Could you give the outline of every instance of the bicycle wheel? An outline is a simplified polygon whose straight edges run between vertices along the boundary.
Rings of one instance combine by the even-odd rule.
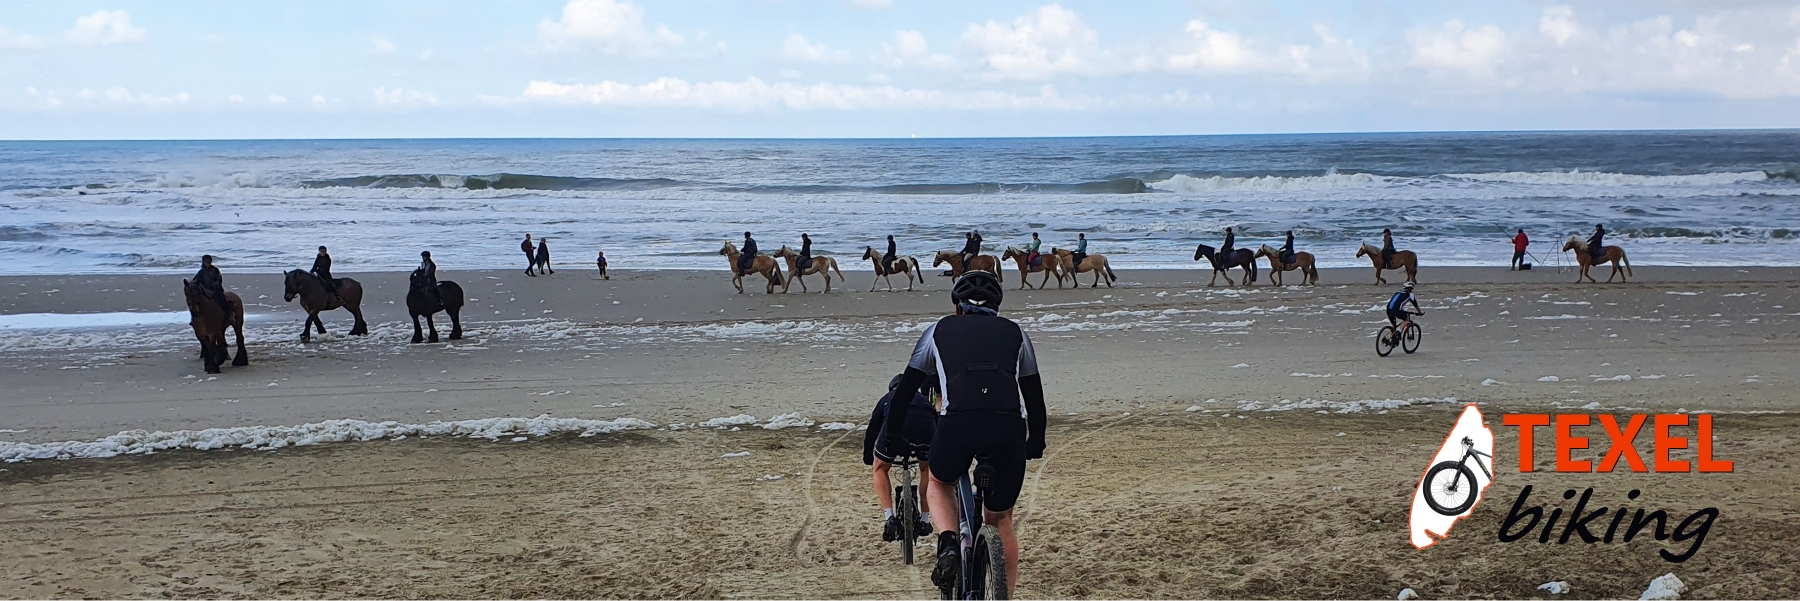
[[[1385,357],[1389,355],[1394,348],[1395,344],[1394,337],[1394,330],[1392,326],[1384,326],[1378,333],[1376,339],[1376,348],[1379,356]]]
[[[979,532],[974,548],[975,569],[971,572],[975,578],[975,585],[980,587],[975,598],[993,600],[1010,599],[1007,570],[1004,553],[1004,544],[997,529],[991,525],[983,525]]]
[[[905,486],[896,486],[895,497],[896,514],[903,523],[902,532],[902,552],[904,565],[912,565],[914,561],[914,549],[916,537],[915,531],[918,518],[918,511],[915,487],[911,485]]]
[[[1479,484],[1475,479],[1475,475],[1466,465],[1459,461],[1444,461],[1433,466],[1425,475],[1423,495],[1428,505],[1437,513],[1448,516],[1457,516],[1468,510],[1474,503]]]
[[[1417,323],[1409,323],[1402,337],[1402,347],[1405,353],[1412,354],[1417,350],[1422,339],[1422,330]]]

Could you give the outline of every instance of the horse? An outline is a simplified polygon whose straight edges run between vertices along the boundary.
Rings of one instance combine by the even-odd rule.
[[[1243,269],[1244,275],[1243,285],[1249,286],[1257,279],[1257,266],[1254,253],[1248,249],[1239,248],[1234,250],[1231,256],[1227,258],[1215,254],[1216,249],[1203,243],[1197,246],[1194,258],[1195,262],[1205,258],[1213,265],[1213,277],[1209,282],[1208,286],[1215,286],[1217,277],[1224,275],[1229,285],[1237,285],[1230,277],[1228,270],[1233,267],[1239,267]]]
[[[953,277],[959,277],[968,270],[986,271],[995,275],[998,280],[1003,283],[1004,277],[999,267],[999,260],[990,255],[977,255],[971,260],[969,265],[965,267],[962,258],[962,253],[955,251],[936,251],[933,263],[934,268],[946,263],[950,264]]]
[[[201,346],[201,355],[206,373],[213,374],[221,373],[220,367],[225,361],[229,347],[224,334],[228,327],[235,330],[237,349],[232,366],[249,366],[243,332],[244,315],[242,299],[235,293],[225,292],[225,298],[233,310],[232,319],[227,321],[225,307],[219,306],[218,302],[199,285],[184,279],[183,283],[186,302],[190,312],[190,323]]]
[[[1060,290],[1063,286],[1062,262],[1053,255],[1039,254],[1039,263],[1035,266],[1028,264],[1027,258],[1030,254],[1025,250],[1009,246],[1003,252],[1002,259],[1010,259],[1015,261],[1021,274],[1021,290],[1029,286],[1028,275],[1032,273],[1046,272],[1036,288],[1041,289],[1045,286],[1052,275],[1056,277]]]
[[[1368,243],[1363,243],[1355,256],[1359,258],[1368,255],[1374,268],[1377,285],[1387,283],[1380,273],[1385,269],[1404,269],[1407,276],[1406,281],[1416,283],[1416,275],[1418,266],[1416,253],[1409,250],[1397,250],[1392,257],[1392,266],[1385,266],[1381,264],[1381,248]]]
[[[1318,278],[1314,255],[1303,251],[1296,251],[1294,263],[1283,263],[1280,258],[1280,251],[1265,244],[1260,247],[1256,256],[1260,258],[1266,257],[1270,263],[1271,279],[1271,285],[1281,286],[1284,271],[1299,269],[1302,273],[1302,284],[1316,285]]]
[[[310,341],[309,327],[316,326],[318,332],[323,335],[326,331],[319,316],[319,312],[342,308],[350,312],[355,320],[349,335],[368,335],[368,328],[360,308],[363,292],[360,283],[351,278],[335,278],[338,285],[335,298],[327,292],[322,282],[317,276],[306,271],[296,269],[286,273],[284,285],[284,302],[291,302],[298,296],[301,300],[301,306],[307,313],[308,317],[304,323],[300,338],[303,343]]]
[[[435,297],[429,293],[425,274],[415,270],[410,277],[410,286],[405,300],[414,326],[414,334],[411,343],[420,343],[426,340],[422,335],[419,319],[423,315],[430,334],[429,341],[434,343],[440,340],[432,318],[433,314],[443,310],[453,322],[453,328],[448,338],[452,340],[462,339],[459,314],[465,303],[464,290],[453,281],[438,281],[437,286],[437,293]]]
[[[829,293],[831,289],[831,279],[829,271],[835,271],[840,282],[845,280],[834,258],[823,256],[816,256],[812,258],[812,266],[808,269],[803,270],[799,268],[799,253],[784,245],[772,256],[785,259],[789,269],[789,276],[783,285],[783,293],[787,291],[789,286],[796,281],[802,284],[803,293],[808,291],[803,279],[803,275],[816,274],[821,275],[824,279],[826,284],[825,293]]]
[[[1594,256],[1589,252],[1589,248],[1585,241],[1576,236],[1571,236],[1562,248],[1563,252],[1575,251],[1579,268],[1577,284],[1585,277],[1589,282],[1596,282],[1589,273],[1590,267],[1596,263]],[[1611,283],[1615,276],[1619,277],[1622,283],[1628,281],[1627,276],[1632,275],[1628,258],[1621,247],[1608,245],[1604,247],[1605,254],[1598,261],[1611,263],[1612,269],[1607,283]],[[1624,265],[1624,269],[1619,268],[1622,261]]]
[[[738,267],[741,254],[737,247],[731,242],[726,242],[718,254],[728,257],[732,277],[732,282],[740,294],[744,293],[743,278],[752,273],[760,273],[768,279],[766,294],[772,294],[777,285],[782,285],[783,279],[781,270],[777,261],[765,255],[759,254],[753,258],[750,270],[741,273]]]
[[[893,290],[889,276],[896,272],[905,276],[908,286],[908,291],[912,291],[914,276],[916,275],[920,284],[924,283],[923,275],[917,260],[911,257],[903,256],[897,256],[893,264],[894,272],[886,272],[882,260],[882,255],[875,252],[871,246],[866,246],[863,259],[873,261],[875,276],[881,280],[872,280],[870,293],[874,291],[877,283],[882,280],[887,282],[889,291]]]
[[[1078,266],[1074,263],[1072,251],[1052,247],[1051,254],[1056,257],[1061,265],[1062,271],[1074,282],[1076,287],[1080,285],[1075,275],[1092,270],[1095,274],[1095,280],[1091,287],[1096,287],[1102,280],[1102,275],[1110,289],[1117,278],[1104,255],[1094,254],[1087,255]]]

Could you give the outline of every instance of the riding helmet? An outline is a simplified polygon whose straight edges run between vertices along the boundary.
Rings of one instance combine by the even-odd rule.
[[[994,275],[985,271],[974,270],[967,273],[957,279],[952,289],[952,299],[954,303],[975,305],[997,310],[1000,306],[1004,294],[1002,285]]]

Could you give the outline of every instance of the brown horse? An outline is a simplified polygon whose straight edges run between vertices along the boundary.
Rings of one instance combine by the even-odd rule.
[[[1064,279],[1061,268],[1062,264],[1054,255],[1040,254],[1038,264],[1034,266],[1029,264],[1027,260],[1029,253],[1025,250],[1009,246],[1003,252],[1002,259],[1014,260],[1021,274],[1021,290],[1029,286],[1028,275],[1032,273],[1044,272],[1045,274],[1036,288],[1043,289],[1052,275],[1056,277],[1060,290],[1063,286]]]
[[[744,293],[743,278],[748,275],[755,273],[763,274],[768,280],[765,293],[772,294],[776,286],[781,285],[783,281],[782,273],[777,261],[769,256],[759,254],[752,259],[751,268],[746,272],[740,272],[738,268],[741,254],[737,247],[728,241],[718,253],[728,258],[732,276],[731,282],[737,289],[740,294]]]
[[[284,301],[291,302],[298,296],[301,300],[301,307],[309,314],[303,325],[301,339],[302,343],[311,341],[308,328],[315,325],[319,334],[327,333],[319,316],[319,312],[342,308],[350,312],[355,320],[349,335],[366,335],[368,331],[366,322],[360,308],[363,292],[359,282],[350,278],[334,278],[338,284],[336,297],[327,292],[321,280],[315,274],[297,269],[287,272],[285,279]]]
[[[802,284],[803,293],[808,291],[803,279],[804,275],[819,274],[825,279],[825,293],[829,293],[831,289],[831,281],[830,272],[835,271],[840,282],[844,280],[844,276],[838,268],[837,262],[832,257],[816,256],[812,257],[812,265],[809,269],[803,270],[799,268],[799,253],[784,245],[772,256],[785,259],[789,269],[789,276],[782,286],[784,294],[792,283],[797,281]]]
[[[1368,243],[1363,243],[1355,257],[1369,256],[1375,272],[1377,285],[1386,284],[1385,279],[1380,275],[1384,269],[1404,269],[1407,276],[1407,281],[1416,283],[1416,276],[1418,268],[1417,257],[1413,251],[1407,250],[1397,250],[1392,257],[1391,265],[1385,266],[1381,265],[1381,248]]]
[[[1577,284],[1584,278],[1591,282],[1596,282],[1589,273],[1590,267],[1596,263],[1595,258],[1590,252],[1586,242],[1575,236],[1571,236],[1562,248],[1563,252],[1575,251],[1579,269]],[[1614,277],[1619,277],[1622,283],[1628,281],[1627,276],[1632,275],[1628,259],[1621,247],[1615,246],[1604,246],[1605,255],[1598,260],[1602,262],[1611,262],[1612,270],[1609,276],[1608,283],[1612,282]],[[1624,269],[1619,268],[1622,261],[1624,265]]]
[[[1095,273],[1095,280],[1090,287],[1096,287],[1102,280],[1102,275],[1110,289],[1117,278],[1104,255],[1094,254],[1087,255],[1078,266],[1074,263],[1072,251],[1052,247],[1051,254],[1058,258],[1062,270],[1078,288],[1079,283],[1075,276],[1081,273],[1091,271]]]
[[[1237,285],[1230,276],[1228,270],[1233,267],[1240,267],[1243,271],[1243,286],[1251,286],[1257,276],[1257,267],[1254,253],[1248,249],[1234,249],[1229,257],[1219,255],[1213,247],[1203,244],[1197,246],[1194,258],[1196,262],[1205,257],[1213,267],[1213,277],[1209,282],[1208,286],[1213,286],[1221,273],[1227,279],[1228,285]]]
[[[228,321],[225,309],[199,285],[184,279],[183,283],[186,302],[190,312],[190,323],[201,346],[201,355],[206,373],[213,374],[221,373],[220,367],[225,361],[230,347],[224,335],[228,327],[235,330],[237,349],[232,366],[249,366],[243,332],[243,303],[237,294],[227,291],[224,296],[232,309],[232,319]]]
[[[1318,278],[1314,256],[1310,253],[1296,250],[1294,263],[1282,263],[1280,259],[1280,251],[1267,245],[1262,245],[1255,255],[1259,258],[1266,257],[1270,263],[1271,279],[1271,285],[1282,286],[1283,272],[1298,269],[1302,272],[1302,285],[1310,284],[1316,285]]]
[[[998,280],[1003,283],[1004,277],[999,267],[999,260],[990,255],[977,255],[970,261],[970,265],[965,268],[960,251],[936,251],[933,263],[934,268],[947,263],[951,266],[953,277],[959,277],[966,271],[970,269],[984,271],[994,274]]]
[[[895,273],[902,274],[906,279],[908,286],[908,291],[912,291],[914,276],[916,275],[920,284],[924,283],[923,275],[917,260],[911,257],[903,256],[897,256],[893,264],[894,272],[887,272],[882,262],[880,253],[874,253],[872,246],[866,246],[863,259],[873,261],[875,275],[880,280],[873,280],[871,286],[871,293],[875,290],[876,282],[887,281],[889,291],[893,290],[889,276]]]

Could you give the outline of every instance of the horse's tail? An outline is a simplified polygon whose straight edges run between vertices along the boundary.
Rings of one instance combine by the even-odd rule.
[[[773,263],[771,268],[772,280],[775,285],[784,285],[784,277],[779,263]]]
[[[1104,269],[1109,282],[1116,282],[1117,278],[1110,266],[1110,262],[1102,262],[1102,268]]]
[[[1620,253],[1620,257],[1623,262],[1626,269],[1628,275],[1632,277],[1636,277],[1631,271],[1631,267],[1627,256],[1621,248]]]
[[[829,266],[836,273],[839,278],[840,282],[845,281],[844,277],[835,260],[833,260]]]
[[[921,267],[917,259],[913,257],[906,257],[912,268],[912,272],[909,277],[917,276],[919,282],[924,284],[924,280]]]

